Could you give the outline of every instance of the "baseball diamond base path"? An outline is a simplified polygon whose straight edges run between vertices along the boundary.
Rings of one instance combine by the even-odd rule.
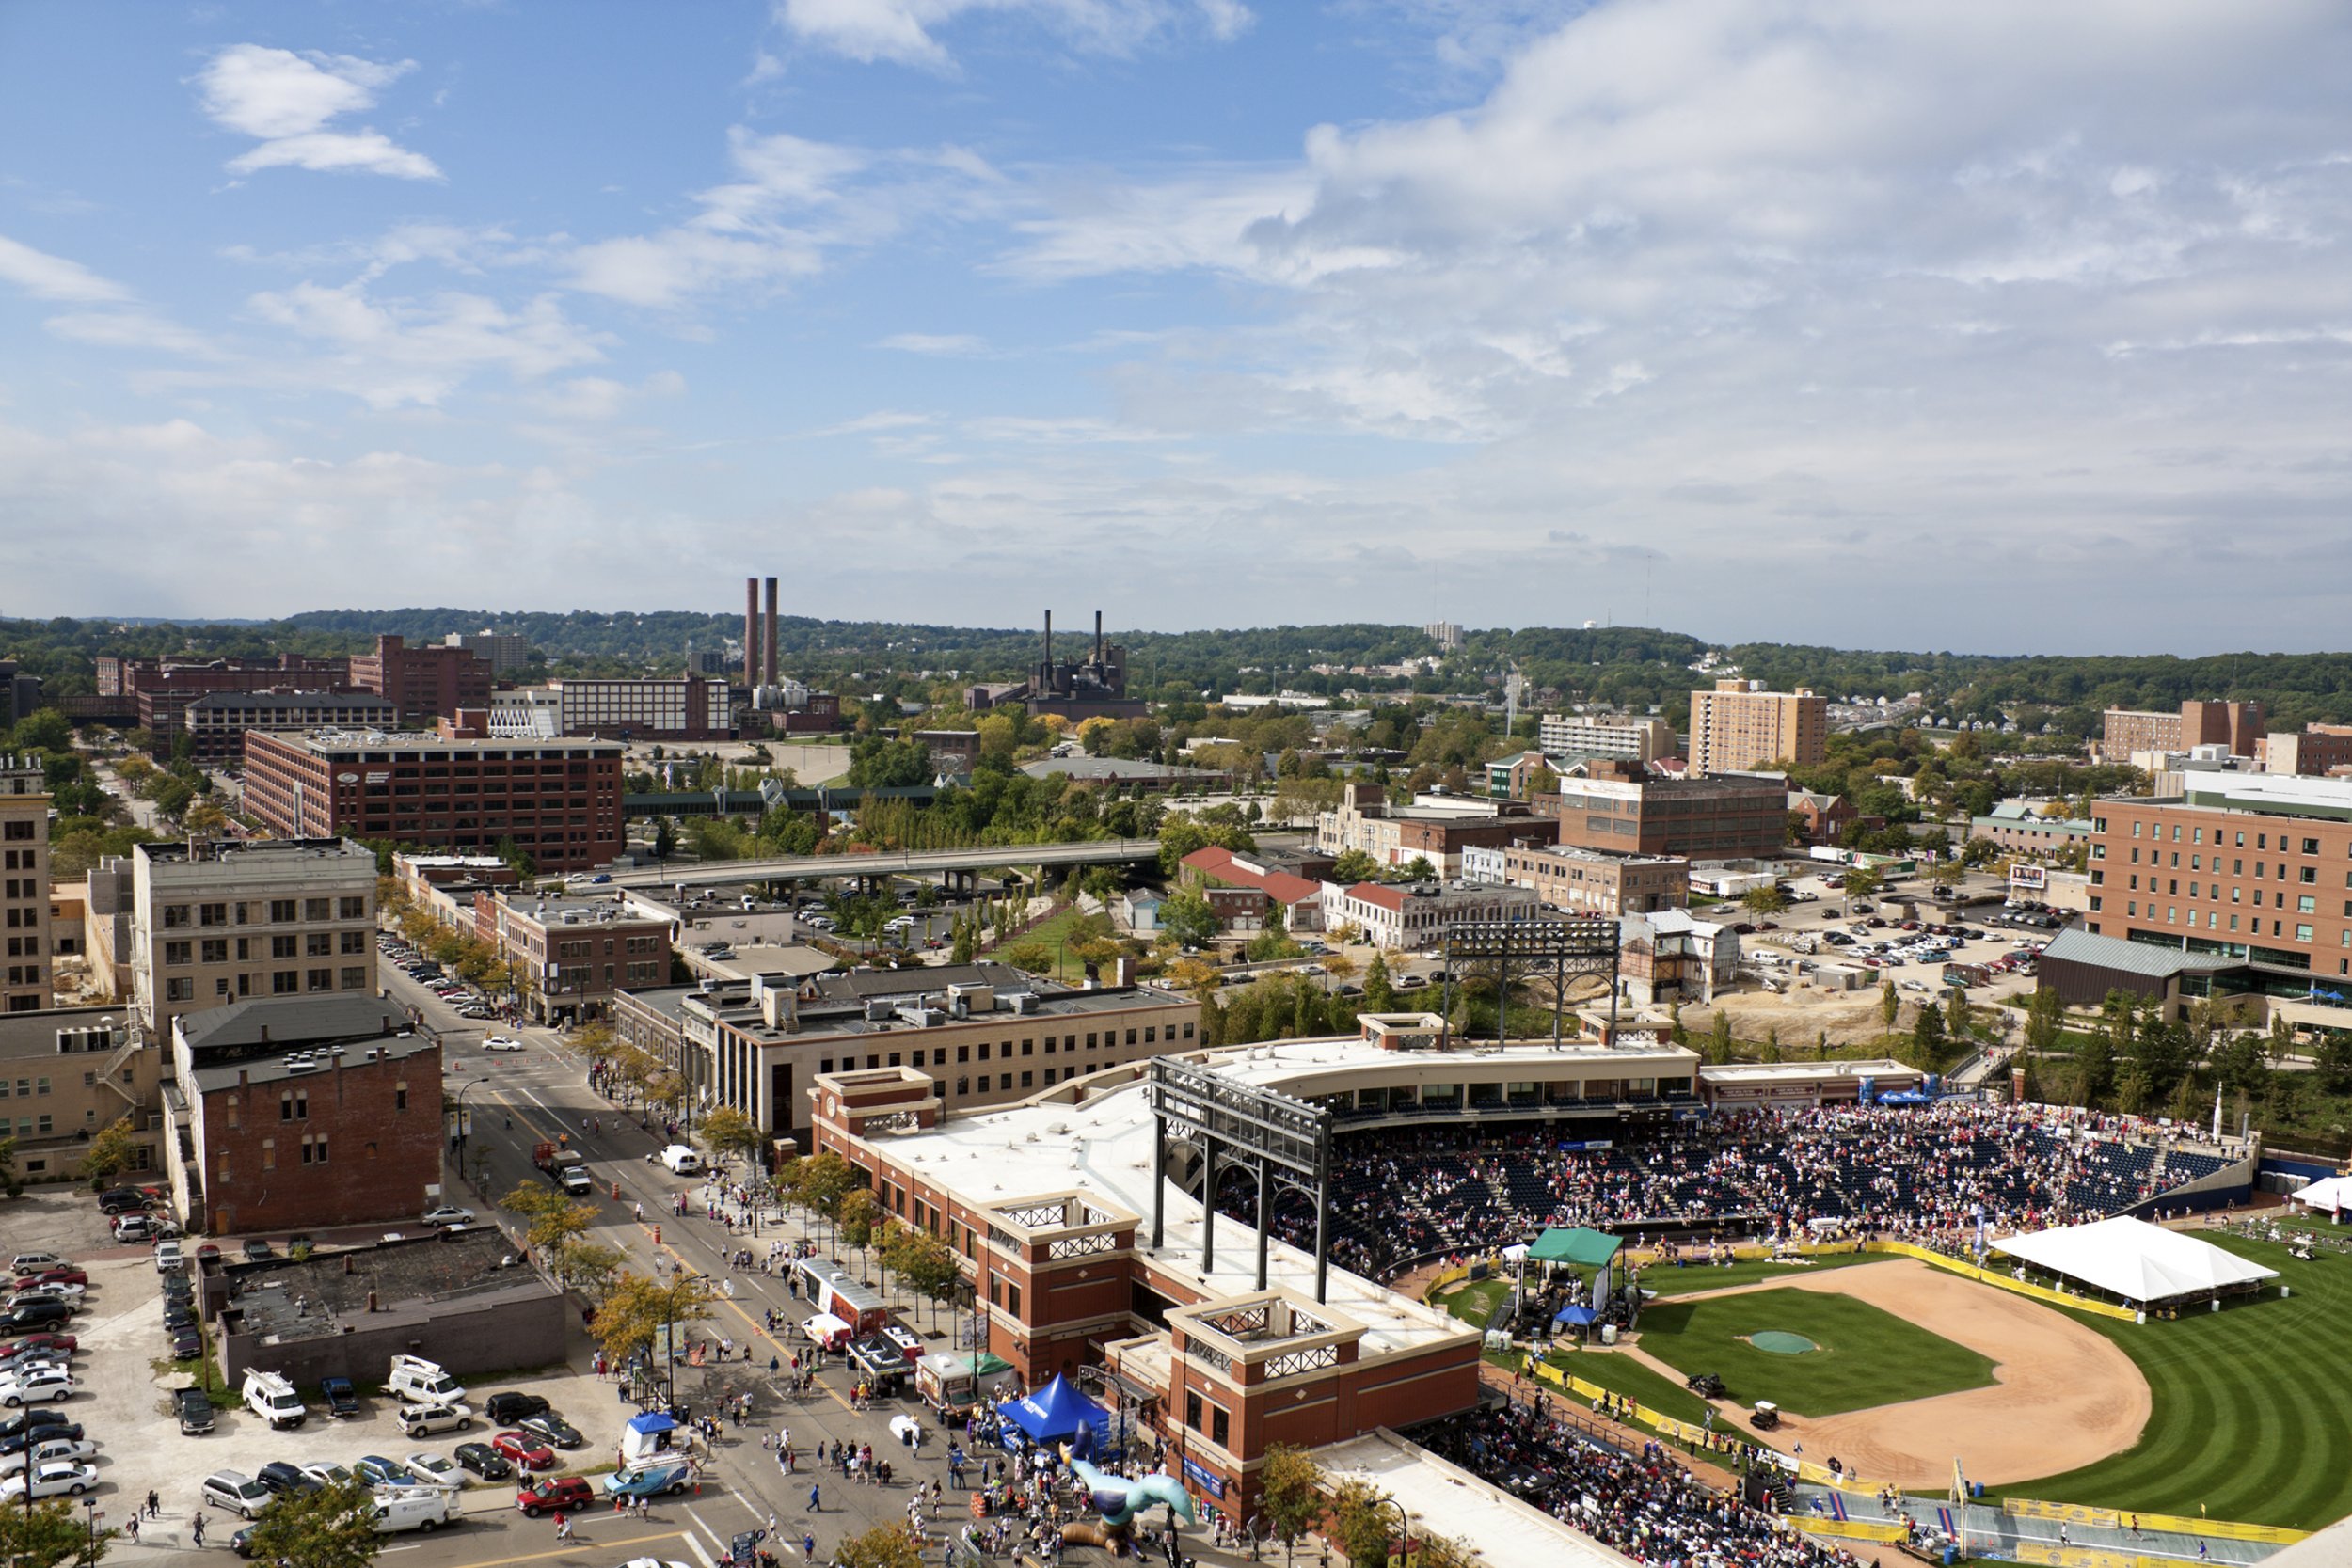
[[[1947,1487],[1955,1456],[1970,1481],[2005,1486],[2074,1470],[2134,1447],[2152,1414],[2151,1389],[2139,1370],[2110,1339],[2054,1308],[1903,1259],[1798,1279],[1782,1279],[1680,1299],[1774,1289],[1836,1292],[1854,1297],[1995,1361],[1993,1386],[1814,1418],[1785,1415],[1779,1431],[1758,1434],[1748,1426],[1746,1406],[1715,1401],[1726,1424],[1749,1438],[1820,1463],[1835,1456],[1870,1483],[1939,1490]],[[1649,1355],[1641,1359],[1679,1383],[1682,1374]]]

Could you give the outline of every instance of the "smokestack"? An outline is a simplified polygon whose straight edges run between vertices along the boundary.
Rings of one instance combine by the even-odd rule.
[[[1044,619],[1043,657],[1050,681],[1050,668],[1053,660],[1052,627],[1051,609],[1045,610]]]
[[[771,687],[777,685],[777,651],[778,578],[770,575],[765,581],[766,595],[764,675],[763,684]]]
[[[1099,667],[1103,657],[1104,646],[1103,613],[1099,609],[1095,613],[1095,621],[1093,645],[1093,659]]]
[[[745,685],[755,689],[760,683],[760,610],[758,595],[758,579],[755,577],[746,578],[745,631],[743,640],[745,678]]]

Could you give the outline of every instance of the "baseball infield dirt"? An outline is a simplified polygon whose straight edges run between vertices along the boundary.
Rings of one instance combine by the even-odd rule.
[[[1906,1259],[1895,1259],[1792,1281],[1777,1281],[1703,1294],[1730,1294],[1766,1289],[1795,1289],[1849,1294],[1987,1356],[1996,1363],[1994,1386],[1815,1418],[1786,1416],[1778,1432],[1759,1435],[1747,1427],[1745,1408],[1719,1401],[1726,1424],[1786,1453],[1801,1443],[1806,1459],[1823,1463],[1834,1455],[1869,1482],[1929,1489],[1947,1485],[1956,1456],[1971,1481],[2006,1485],[2072,1470],[2135,1445],[2152,1412],[2151,1391],[2137,1366],[2108,1339],[2052,1307]],[[1645,1355],[1654,1369],[1680,1383],[1678,1371]]]

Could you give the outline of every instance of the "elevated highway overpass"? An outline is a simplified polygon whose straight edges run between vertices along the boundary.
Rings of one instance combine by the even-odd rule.
[[[660,891],[675,887],[851,877],[867,879],[897,875],[955,877],[975,872],[1031,866],[1061,867],[1156,862],[1160,849],[1156,837],[1019,846],[857,854],[816,855],[720,862],[673,863],[662,867],[613,873],[610,886]]]

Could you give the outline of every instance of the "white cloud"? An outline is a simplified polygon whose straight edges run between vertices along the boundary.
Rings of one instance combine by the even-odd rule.
[[[936,34],[970,16],[993,15],[1029,20],[1072,48],[1087,53],[1125,56],[1154,39],[1195,27],[1220,43],[1246,32],[1255,18],[1242,0],[777,0],[773,12],[780,25],[798,41],[866,63],[887,62],[943,71],[954,70],[952,57]],[[755,71],[760,77],[773,75],[779,68],[764,55]]]
[[[877,347],[917,355],[955,357],[976,356],[987,353],[989,345],[984,338],[971,334],[927,334],[911,332],[891,335],[881,340]]]
[[[17,287],[37,299],[73,304],[99,304],[127,301],[131,292],[73,261],[43,252],[0,234],[0,280]]]
[[[358,283],[336,289],[307,282],[286,290],[256,293],[246,305],[254,320],[287,331],[315,351],[307,358],[256,368],[259,379],[333,388],[380,408],[438,405],[479,370],[502,370],[520,382],[600,359],[608,340],[570,321],[553,295],[540,295],[512,309],[480,294],[451,292],[418,299],[375,300]]]
[[[581,246],[570,256],[571,281],[584,291],[637,306],[674,309],[719,290],[768,291],[820,273],[834,250],[877,243],[920,218],[946,218],[970,201],[970,193],[996,179],[985,164],[964,150],[881,153],[780,134],[760,136],[739,125],[729,131],[729,157],[739,179],[697,193],[695,215],[656,233],[607,239]]]
[[[378,91],[413,69],[414,62],[379,63],[346,55],[302,54],[247,43],[230,46],[215,55],[197,78],[202,110],[220,127],[258,138],[260,144],[229,162],[230,171],[242,175],[271,167],[296,167],[324,172],[362,172],[413,180],[438,180],[442,173],[430,158],[402,147],[372,127],[350,132],[326,129],[330,121],[374,106]]]

